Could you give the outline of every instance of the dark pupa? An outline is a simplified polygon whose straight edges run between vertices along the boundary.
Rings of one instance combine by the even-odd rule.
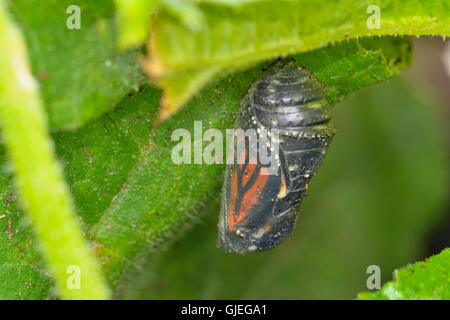
[[[273,151],[276,159],[276,173],[269,174],[268,165],[261,162],[259,155],[262,149],[260,134],[254,140],[246,136],[240,138],[246,147],[236,155],[234,163],[227,166],[222,194],[222,201],[219,221],[218,246],[227,252],[245,254],[268,250],[282,242],[294,230],[299,210],[299,205],[306,193],[310,179],[316,174],[335,131],[332,121],[332,109],[325,99],[326,89],[313,73],[300,65],[293,58],[282,58],[272,63],[250,87],[241,104],[241,109],[235,124],[235,129],[253,129],[258,132],[267,131],[269,136],[278,136],[278,150]],[[252,153],[251,148],[256,149],[256,156]]]

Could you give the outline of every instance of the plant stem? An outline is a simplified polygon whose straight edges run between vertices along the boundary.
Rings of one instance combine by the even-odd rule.
[[[57,162],[52,142],[48,130],[46,118],[37,83],[30,73],[25,43],[20,32],[8,16],[4,1],[0,0],[0,117],[3,136],[10,160],[14,168],[16,185],[20,196],[21,204],[30,217],[44,257],[54,278],[59,295],[63,299],[108,299],[109,293],[96,262],[82,233],[82,229],[74,210],[69,190],[64,181],[61,168]]]

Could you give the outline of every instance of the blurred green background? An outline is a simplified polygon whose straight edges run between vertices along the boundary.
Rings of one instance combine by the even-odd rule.
[[[279,247],[266,253],[249,256],[226,255],[215,247],[216,227],[219,210],[218,196],[205,206],[204,220],[192,229],[180,240],[162,252],[153,254],[145,266],[131,273],[119,288],[116,298],[153,299],[354,299],[358,292],[366,291],[367,269],[369,265],[380,265],[383,284],[392,278],[393,269],[424,258],[450,245],[448,236],[449,208],[448,164],[449,132],[450,81],[444,70],[441,59],[444,41],[434,39],[422,39],[415,42],[415,61],[412,67],[402,76],[382,85],[365,90],[337,105],[335,120],[338,131],[322,166],[310,186],[310,196],[303,200],[302,209],[295,232]]]

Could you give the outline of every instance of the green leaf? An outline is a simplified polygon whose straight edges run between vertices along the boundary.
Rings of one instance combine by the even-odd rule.
[[[440,253],[430,258],[423,262],[419,262],[407,267],[395,271],[394,276],[394,281],[389,282],[380,290],[376,293],[363,293],[359,294],[358,299],[366,300],[373,299],[406,300],[404,299],[414,300],[421,299],[446,300],[450,300],[450,249],[446,249]]]
[[[11,1],[10,8],[25,35],[30,54],[33,74],[38,79],[49,120],[50,127],[53,131],[63,129],[74,129],[114,108],[124,95],[137,89],[147,81],[135,59],[141,55],[140,49],[118,52],[118,48],[123,49],[140,45],[149,36],[152,13],[160,2],[157,0],[115,1],[117,14],[115,18],[113,2],[109,0],[90,1],[82,0],[75,3],[69,0]],[[74,4],[81,8],[81,29],[68,30],[65,23],[71,14],[66,12],[67,8]],[[174,4],[164,2],[162,6],[184,17],[182,21],[190,21],[189,15]],[[116,22],[118,22],[121,31],[118,35]]]
[[[367,266],[378,265],[381,270],[381,283],[391,280],[393,269],[424,256],[429,232],[442,222],[447,213],[449,163],[448,159],[445,124],[427,90],[425,83],[413,83],[398,78],[389,83],[364,90],[338,105],[334,120],[338,130],[318,174],[311,182],[308,197],[303,200],[300,214],[295,231],[275,249],[261,254],[242,256],[227,254],[216,248],[218,214],[220,210],[220,187],[210,197],[199,214],[204,217],[200,223],[167,250],[151,253],[143,267],[138,264],[116,289],[116,298],[143,299],[354,299],[356,292],[367,291]]]
[[[369,28],[367,21],[373,13],[367,13],[368,6],[375,4],[370,0],[330,1],[283,0],[279,1],[262,1],[248,2],[237,7],[221,6],[214,3],[199,3],[198,7],[202,13],[204,26],[196,32],[162,9],[154,25],[153,34],[148,46],[149,57],[144,66],[148,74],[166,91],[161,120],[171,115],[209,80],[220,73],[245,68],[261,61],[283,55],[309,51],[342,40],[378,35],[450,35],[450,7],[445,1],[435,0],[420,2],[414,0],[402,1],[390,0],[378,1],[381,21],[380,28]],[[179,77],[184,80],[193,78],[195,82],[180,90],[180,83],[175,80]]]
[[[135,56],[140,53],[135,51],[117,52],[116,35],[113,1],[103,0],[93,2],[85,0],[74,3],[81,8],[81,29],[69,30],[66,26],[66,21],[70,15],[66,11],[74,2],[69,0],[30,0],[10,2],[10,8],[25,35],[29,51],[33,74],[39,81],[42,96],[49,119],[51,129],[70,129],[78,127],[93,118],[97,117],[110,110],[130,91],[135,90],[145,82],[145,78],[135,60]]]
[[[26,48],[22,36],[7,14],[4,2],[0,0],[0,82],[0,118],[5,147],[14,170],[16,187],[20,196],[21,203],[31,219],[42,253],[55,280],[58,293],[64,299],[107,299],[109,293],[95,261],[83,236],[72,205],[70,194],[55,156],[53,145],[49,135],[43,106],[40,98],[37,84],[30,72]],[[74,267],[78,270],[82,287],[72,289],[67,283]],[[7,222],[7,233],[9,242],[16,232],[12,225],[11,216],[1,215]],[[10,263],[1,263],[1,276],[8,277],[14,268]],[[19,273],[30,273],[30,264],[23,267],[15,266]],[[6,203],[7,208],[12,200],[11,194]],[[20,281],[23,277],[17,277],[12,281]],[[7,283],[11,281],[4,278],[0,280]],[[13,260],[17,260],[17,256],[12,255]],[[40,282],[48,282],[47,278]],[[38,267],[33,271],[39,271]]]
[[[234,116],[240,106],[240,97],[259,74],[264,64],[247,71],[230,75],[209,85],[188,104],[183,115],[177,115],[157,128],[152,128],[159,106],[160,91],[154,88],[145,88],[140,92],[125,97],[117,106],[115,110],[73,132],[69,131],[54,134],[57,154],[64,166],[64,172],[74,198],[76,208],[94,245],[94,249],[102,264],[111,286],[115,287],[132,266],[143,262],[147,252],[157,250],[183,235],[183,230],[187,228],[201,216],[207,198],[219,198],[218,190],[222,184],[223,166],[185,165],[174,165],[171,160],[171,149],[177,143],[170,140],[172,131],[176,128],[186,128],[193,132],[193,120],[202,120],[204,129],[211,127],[220,129],[231,128],[234,122]],[[399,72],[411,58],[408,39],[391,40],[385,43],[378,40],[370,41],[373,47],[378,46],[382,49],[366,49],[369,45],[353,42],[326,48],[311,55],[303,54],[295,57],[314,71],[329,88],[327,98],[331,101],[336,101],[360,88],[389,78]],[[18,241],[30,233],[28,228],[20,227],[13,239]],[[7,201],[11,192],[6,186],[2,191],[3,201]],[[21,218],[13,216],[13,226],[21,225]],[[3,172],[5,186],[9,185],[9,176]],[[6,220],[0,220],[0,228],[7,228]],[[32,255],[34,249],[30,246],[27,255]],[[390,48],[389,54],[384,55],[385,47]],[[340,52],[339,47],[346,49],[345,53]],[[17,260],[5,261],[15,264]],[[0,243],[7,246],[8,241]],[[347,76],[334,77],[338,74]],[[12,199],[11,208],[15,205]],[[6,208],[0,207],[0,212]]]
[[[236,73],[207,87],[200,95],[193,99],[184,113],[163,124],[149,136],[150,140],[138,155],[137,160],[126,177],[126,182],[119,186],[112,202],[94,226],[91,235],[96,244],[97,252],[105,264],[106,271],[112,281],[116,281],[144,253],[150,250],[157,250],[182,234],[182,230],[191,224],[199,215],[199,210],[212,192],[218,197],[217,189],[222,183],[223,166],[174,165],[171,159],[171,150],[176,143],[171,141],[172,128],[187,128],[192,135],[194,121],[202,120],[204,129],[211,128],[223,129],[232,127],[234,120],[234,114],[239,108],[241,96],[261,71],[261,66],[243,73]],[[379,76],[386,79],[399,71],[390,65],[379,50],[369,52],[353,42],[353,51],[345,55],[333,47],[325,49],[318,56],[318,60],[314,60],[312,55],[299,56],[330,88],[328,97],[330,101],[335,101],[361,87],[380,81]],[[153,122],[158,106],[158,101],[148,99],[148,95],[156,96],[155,90],[151,90],[146,94],[137,95],[132,101],[123,101],[135,107],[143,105],[154,113],[144,118],[149,124]],[[400,40],[395,43],[399,61],[408,61],[410,56],[409,50],[404,50],[404,46],[409,47],[409,41]],[[341,70],[341,74],[347,73],[344,78],[336,78],[336,70]],[[80,141],[77,137],[78,144],[93,145],[89,140]],[[182,195],[174,196],[177,190],[183,190]],[[98,144],[97,136],[96,149],[109,143]],[[110,172],[109,168],[102,172]],[[323,64],[324,60],[330,64]],[[135,122],[130,119],[128,123]]]
[[[66,27],[68,0],[11,1],[11,11],[26,37],[33,73],[38,80],[51,129],[78,129],[53,134],[57,155],[64,165],[64,172],[85,232],[92,241],[93,247],[113,288],[123,288],[130,270],[146,261],[148,252],[158,251],[177,239],[203,215],[206,207],[218,201],[224,166],[174,165],[170,158],[173,143],[170,138],[174,128],[184,127],[192,132],[194,120],[203,120],[203,128],[231,128],[242,95],[271,58],[288,53],[298,53],[295,58],[314,72],[328,87],[327,99],[333,103],[366,86],[384,81],[401,72],[411,60],[409,40],[403,38],[359,39],[363,36],[392,35],[450,34],[449,7],[446,2],[433,0],[423,3],[411,0],[402,3],[392,0],[381,1],[381,29],[369,29],[366,24],[370,1],[352,0],[344,2],[307,1],[221,0],[116,1],[117,17],[113,13],[113,1],[81,1],[81,29],[70,30]],[[1,117],[4,128],[0,157],[4,165],[0,172],[0,230],[0,296],[10,298],[43,298],[55,296],[54,285],[67,297],[78,296],[64,286],[64,265],[71,258],[79,259],[91,276],[87,291],[98,298],[107,296],[74,218],[70,200],[56,163],[38,92],[34,89],[32,97],[14,90],[14,63],[4,60],[0,72],[10,72],[12,77],[3,76],[0,86],[6,88],[2,97],[6,102]],[[336,195],[339,212],[346,214],[350,203],[360,209],[347,215],[347,222],[359,221],[359,227],[367,233],[390,230],[393,238],[374,237],[365,244],[392,249],[391,255],[409,261],[418,244],[410,240],[423,237],[424,211],[429,223],[441,202],[445,188],[445,166],[441,136],[435,129],[428,113],[419,110],[417,101],[384,94],[360,101],[358,108],[340,121],[355,119],[354,130],[340,146],[343,154],[349,154],[348,141],[370,148],[372,157],[351,157],[337,164],[325,195]],[[296,271],[286,266],[272,277],[267,277],[294,249],[247,259],[230,268],[238,260],[214,260],[240,275],[230,274],[223,280],[240,279],[227,288],[212,276],[218,287],[202,291],[206,297],[210,293],[235,294],[254,268],[260,270],[249,285],[247,296],[254,296],[261,292],[292,292],[291,277],[282,277]],[[150,33],[150,24],[154,27],[146,69],[165,89],[163,118],[169,115],[198,92],[187,105],[183,115],[179,114],[155,129],[151,126],[157,116],[161,91],[143,86],[145,80],[135,60],[142,50],[118,52],[117,48],[136,46]],[[369,165],[370,180],[355,180],[358,188],[367,190],[373,198],[355,197],[355,192],[338,183],[359,175],[358,163],[377,165],[387,170],[374,170]],[[215,221],[205,234],[214,235],[211,239],[199,237],[181,252],[188,254],[198,241],[208,249],[193,256],[190,266],[206,274],[207,268],[198,268],[199,262],[208,257],[215,237]],[[326,264],[327,268],[336,244],[347,246],[346,236],[353,238],[352,246],[358,247],[360,238],[342,229],[339,238],[331,237]],[[360,108],[369,101],[399,104],[404,100],[416,106],[407,110],[400,108]],[[330,222],[326,231],[308,234],[316,242],[327,237],[342,215],[327,216]],[[13,57],[15,37],[3,37],[0,59]],[[179,251],[175,256],[161,254],[154,262],[158,271],[158,258],[173,269],[182,264]],[[32,227],[20,210],[16,198],[28,200],[34,222]],[[357,220],[355,212],[362,212],[373,201],[367,213],[373,220]],[[327,211],[328,197],[317,203],[319,213]],[[307,256],[293,259],[295,267],[311,260]],[[17,186],[13,188],[10,165],[15,169]],[[323,279],[340,277],[322,270]],[[266,265],[259,263],[268,255],[275,259]],[[229,73],[249,68],[258,62],[262,64],[245,72]],[[415,197],[424,198],[419,205],[409,200]],[[48,264],[44,265],[37,247],[41,249]],[[220,75],[221,80],[200,88]],[[46,214],[57,218],[46,224]],[[279,290],[270,290],[278,283],[283,283]],[[121,25],[120,35],[116,31],[116,21]],[[199,283],[201,272],[192,277]],[[393,206],[378,202],[381,197]],[[195,283],[179,281],[182,286]],[[370,188],[362,181],[371,181]],[[54,282],[47,269],[55,275]],[[218,209],[210,209],[216,216]]]

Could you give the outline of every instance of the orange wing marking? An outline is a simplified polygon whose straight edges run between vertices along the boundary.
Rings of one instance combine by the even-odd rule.
[[[256,169],[258,164],[247,164],[242,175],[238,175],[238,167],[234,166],[230,183],[230,206],[227,214],[228,226],[228,230],[234,230],[238,224],[242,225],[246,223],[245,219],[252,208],[256,205],[269,177],[269,172],[268,168],[262,167],[257,173]],[[257,176],[253,183],[242,196],[242,200],[240,202],[239,208],[236,208],[237,198],[251,179],[256,174]],[[241,171],[244,167],[239,164],[239,168]]]

